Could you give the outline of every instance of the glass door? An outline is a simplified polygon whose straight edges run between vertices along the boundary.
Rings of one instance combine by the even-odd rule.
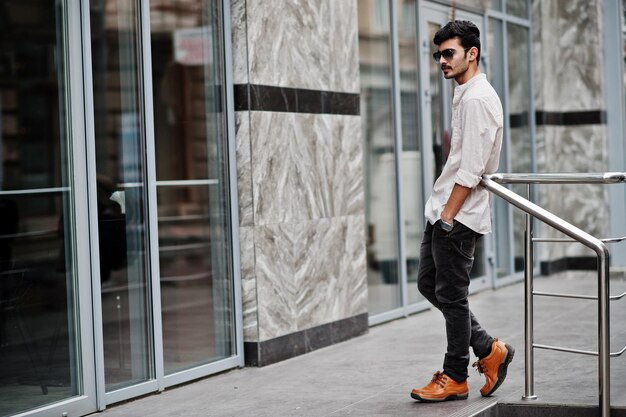
[[[3,2],[0,8],[1,23],[0,40],[0,366],[0,417],[28,412],[32,416],[72,414],[83,415],[95,411],[94,357],[92,340],[89,254],[84,175],[84,142],[80,13],[77,2],[41,1]]]
[[[91,64],[94,124],[93,171],[95,200],[91,210],[97,213],[97,244],[102,323],[102,377],[109,404],[236,366],[241,365],[241,350],[237,348],[236,281],[234,261],[230,175],[234,157],[228,143],[225,55],[223,0],[171,4],[158,0],[92,0],[90,4]]]
[[[447,80],[443,77],[439,65],[432,60],[432,55],[437,49],[432,40],[436,31],[449,21],[450,8],[430,3],[423,3],[420,13],[421,66],[421,87],[423,160],[426,196],[430,193],[430,189],[441,172],[446,161],[450,149],[451,131],[451,108],[454,89],[457,84],[454,80]],[[471,275],[470,292],[491,286],[486,253],[487,239],[483,238],[478,241],[475,254],[475,260]],[[486,67],[482,58],[488,52],[485,47],[487,34],[484,29],[483,18],[479,15],[456,9],[455,14],[455,19],[469,20],[476,24],[480,30],[482,43],[481,54],[481,71],[486,72]]]
[[[229,192],[227,130],[225,107],[225,85],[222,28],[222,1],[191,2],[186,7],[163,7],[163,1],[150,1],[150,31],[157,202],[158,229],[163,356],[164,371],[168,385],[187,379],[194,372],[209,372],[215,364],[235,356],[235,313]]]
[[[145,113],[142,96],[140,17],[138,2],[134,0],[104,2],[92,1],[90,13],[95,143],[95,160],[97,199],[97,224],[101,297],[105,384],[107,393],[154,378],[152,315],[149,261],[149,241],[145,152],[146,136],[144,126]]]
[[[390,2],[386,0],[359,0],[359,46],[360,62],[361,106],[360,110],[364,148],[365,194],[365,208],[367,227],[367,256],[368,302],[370,316],[388,312],[402,307],[402,297],[400,277],[400,259],[398,235],[396,156],[392,80],[392,64],[390,8]]]

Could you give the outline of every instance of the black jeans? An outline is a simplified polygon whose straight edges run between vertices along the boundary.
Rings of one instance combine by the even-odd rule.
[[[469,309],[468,296],[470,280],[470,272],[473,264],[476,242],[481,235],[456,220],[453,228],[449,233],[442,229],[440,220],[435,225],[427,224],[421,246],[418,279],[418,288],[428,301],[442,312],[446,323],[447,345],[447,352],[444,359],[443,370],[447,375],[459,383],[468,378],[469,348],[471,346],[476,356],[482,358],[489,353],[493,339],[480,325],[475,317]]]

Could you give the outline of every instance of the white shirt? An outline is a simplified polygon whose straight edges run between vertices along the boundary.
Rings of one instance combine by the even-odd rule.
[[[455,183],[472,189],[455,219],[476,232],[483,234],[491,232],[491,219],[490,196],[487,190],[478,185],[482,175],[497,172],[502,141],[503,123],[503,111],[499,97],[486,78],[485,74],[478,74],[465,83],[455,88],[452,109],[452,130],[451,147],[448,159],[439,177],[434,184],[432,193],[425,207],[425,216],[432,225],[439,220],[444,207],[448,200]]]

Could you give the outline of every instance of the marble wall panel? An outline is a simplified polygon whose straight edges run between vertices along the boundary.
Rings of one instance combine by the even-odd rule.
[[[294,143],[295,132],[294,128],[296,115],[292,113],[250,112],[250,131],[252,160],[251,164],[254,216],[256,225],[286,222],[294,218],[293,208],[296,189],[294,180],[293,163]]]
[[[239,220],[240,226],[250,226],[254,225],[253,210],[252,175],[251,166],[250,143],[250,129],[249,112],[235,112],[236,146],[237,182],[238,201],[239,207]]]
[[[330,180],[333,199],[333,216],[348,216],[364,214],[365,208],[363,158],[363,147],[361,121],[360,116],[338,116],[333,118],[331,152],[335,167]]]
[[[570,1],[534,1],[534,15],[540,25],[534,39],[536,77],[535,81],[541,105],[538,110],[563,112],[604,108],[602,76],[603,70],[601,29],[599,9],[599,2],[583,0],[574,0]],[[584,48],[581,42],[584,38]]]
[[[359,215],[346,216],[347,223],[346,238],[344,245],[344,255],[338,261],[339,274],[338,291],[341,295],[338,299],[340,304],[337,308],[340,317],[351,317],[368,312],[367,264],[366,263],[366,244],[365,217],[363,213]]]
[[[350,317],[367,312],[367,296],[364,215],[314,220],[298,225],[294,240],[295,248],[295,264],[297,294],[296,305],[298,320],[298,330],[302,330]]]
[[[330,219],[320,219],[303,223],[298,225],[295,236],[294,260],[297,295],[295,302],[297,314],[297,324],[299,330],[310,328],[316,325],[331,322],[337,316],[333,310],[334,300],[337,296],[336,288],[337,278],[337,272],[336,267],[338,254],[343,253],[341,224]]]
[[[254,229],[251,227],[240,227],[239,231],[240,235],[240,263],[241,267],[243,323],[244,341],[258,341],[258,316],[255,267],[254,240]]]
[[[236,84],[243,84],[248,83],[248,63],[247,40],[247,23],[246,0],[231,0],[231,26],[232,48],[233,72],[233,82]]]
[[[299,219],[304,220],[360,214],[364,212],[363,163],[360,118],[355,116],[316,115],[312,116],[298,115],[296,119],[296,146],[294,150],[294,167],[296,186],[299,191],[298,198],[294,200],[294,212],[300,214]]]
[[[607,156],[606,129],[605,125],[583,125],[581,126],[542,126],[537,129],[537,172],[607,172]],[[598,185],[538,185],[539,204],[545,208],[593,235],[603,237],[607,236],[608,208],[608,191],[606,186]],[[540,256],[542,260],[552,260],[568,256],[590,256],[589,251],[580,244],[553,244],[551,245],[540,245]],[[542,235],[553,237],[562,237],[561,234],[548,227],[543,227]]]
[[[247,26],[248,36],[249,82],[255,84],[322,90],[329,90],[329,31],[330,9],[328,0],[274,0],[270,2],[262,0],[247,0]]]
[[[329,46],[329,66],[330,76],[328,90],[337,91],[359,93],[360,89],[359,74],[358,33],[358,23],[357,0],[345,0],[339,1],[327,0],[330,9],[329,13],[330,17]]]
[[[360,120],[359,116],[338,116],[334,115],[251,112],[251,125],[252,181],[254,216],[257,225],[281,222],[297,222],[315,219],[360,214],[364,212],[363,164]]]
[[[259,336],[260,341],[267,340],[297,331],[296,296],[294,262],[293,224],[273,224],[255,227],[254,237],[256,261],[257,293]]]

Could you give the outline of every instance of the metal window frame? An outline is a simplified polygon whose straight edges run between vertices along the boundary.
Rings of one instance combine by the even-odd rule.
[[[44,417],[52,415],[85,415],[97,411],[97,385],[93,376],[95,372],[94,335],[92,324],[92,290],[90,281],[91,271],[89,239],[89,218],[76,215],[71,217],[74,222],[74,257],[76,265],[72,291],[74,295],[74,305],[77,309],[74,313],[76,333],[72,342],[77,344],[78,350],[73,353],[79,357],[72,358],[77,365],[76,374],[76,383],[80,386],[78,395],[19,413],[14,417]],[[87,213],[88,201],[85,197],[88,183],[85,176],[76,174],[86,170],[85,145],[86,120],[80,116],[85,106],[82,52],[83,37],[81,28],[82,12],[81,3],[67,0],[61,2],[65,15],[64,39],[68,41],[66,55],[60,59],[68,58],[65,77],[69,108],[67,110],[69,148],[68,161],[71,173],[71,197],[73,204],[68,209],[78,213]]]
[[[152,88],[152,72],[150,26],[150,0],[137,0],[140,41],[140,68],[142,80],[142,101],[144,113],[143,126],[146,144],[145,154],[148,215],[150,286],[151,315],[148,319],[152,328],[152,355],[153,378],[124,388],[106,392],[103,345],[101,291],[99,276],[98,219],[92,215],[83,227],[89,241],[89,255],[81,256],[83,269],[92,280],[89,296],[80,298],[92,300],[87,317],[93,316],[93,346],[84,348],[83,356],[89,352],[95,352],[91,374],[95,376],[91,398],[96,406],[82,414],[97,410],[104,410],[108,405],[143,395],[162,391],[166,388],[236,367],[244,366],[242,302],[240,268],[238,202],[236,178],[235,132],[230,4],[229,0],[221,0],[223,36],[225,132],[228,156],[228,181],[231,254],[231,264],[233,287],[232,302],[234,306],[234,354],[230,357],[165,376],[163,354],[158,231],[155,141]],[[82,53],[82,74],[84,89],[81,93],[85,103],[82,108],[75,110],[74,115],[84,111],[85,148],[82,157],[74,157],[78,161],[84,161],[83,170],[87,173],[83,184],[87,197],[84,212],[96,213],[96,162],[92,67],[91,58],[89,0],[82,0],[79,30],[83,38],[82,47],[73,49]]]
[[[503,49],[502,54],[504,73],[503,72],[504,94],[502,101],[503,109],[505,116],[509,114],[509,105],[510,101],[508,64],[509,60],[508,51],[508,24],[513,24],[528,29],[528,65],[531,70],[528,74],[529,80],[529,117],[531,141],[531,166],[533,171],[537,170],[536,145],[536,123],[535,116],[536,110],[534,97],[535,93],[535,81],[533,76],[534,60],[532,36],[532,5],[530,0],[526,0],[528,4],[529,15],[527,19],[508,14],[506,1],[503,1],[502,10],[487,9],[487,20],[494,19],[501,22],[501,36],[503,40]],[[514,243],[509,245],[509,267],[508,275],[498,278],[495,270],[492,279],[493,288],[499,288],[525,279],[523,271],[515,271],[515,258]],[[503,142],[511,150],[510,122],[509,117],[504,117],[504,133]],[[508,236],[513,237],[513,208],[507,204],[507,220]],[[507,167],[500,167],[499,171],[509,171],[512,164],[511,153],[507,152],[506,159]],[[535,261],[535,271],[539,271],[539,256]],[[493,252],[495,266],[497,264],[497,253]],[[534,201],[536,197],[533,191],[531,196]]]
[[[607,113],[608,171],[626,171],[626,145],[624,137],[626,130],[626,121],[624,117],[626,110],[625,98],[626,88],[624,84],[624,68],[623,53],[612,53],[612,51],[624,51],[624,29],[622,20],[624,11],[621,1],[609,0],[603,0],[603,39],[604,87]],[[626,219],[623,212],[626,207],[626,190],[622,187],[610,187],[608,191],[609,199],[609,229],[613,235],[620,236],[626,235]],[[626,245],[616,245],[612,250],[612,264],[621,263],[620,267],[626,267]],[[618,88],[613,88],[609,86],[618,86]]]

